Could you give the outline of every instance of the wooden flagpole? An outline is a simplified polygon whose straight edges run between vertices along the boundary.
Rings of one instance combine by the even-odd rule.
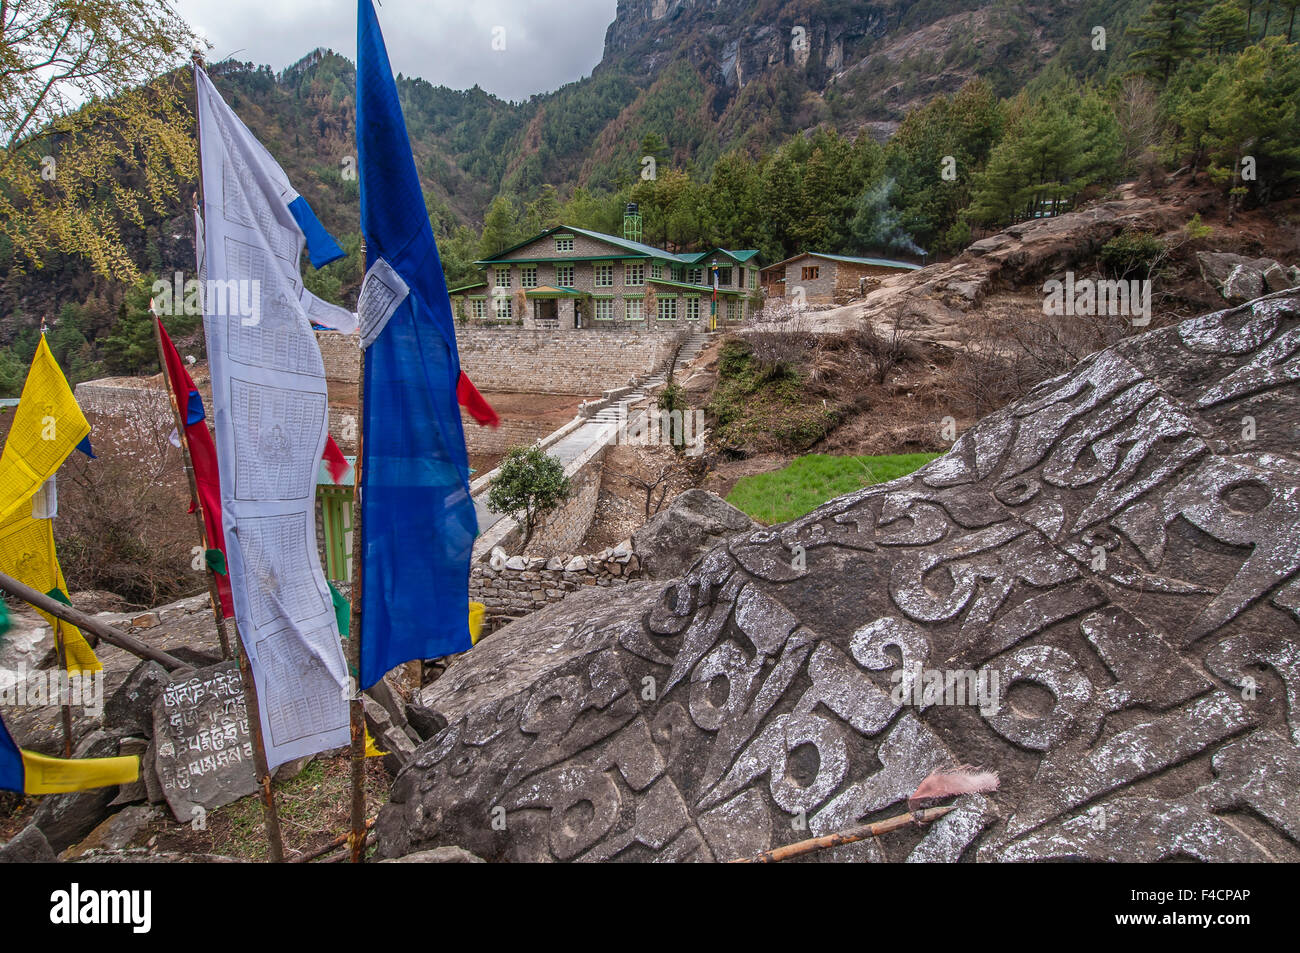
[[[268,765],[260,717],[260,708],[256,687],[248,657],[239,635],[238,624],[232,620],[250,735],[254,754],[254,761],[271,859],[273,863],[284,863],[284,848],[273,789],[273,781]],[[205,195],[202,168],[201,138],[198,134],[201,121],[201,109],[198,99],[198,73],[203,67],[202,54],[196,50],[192,58],[194,66],[196,139],[199,149],[199,195]],[[178,427],[193,493],[197,502],[197,494],[185,436],[173,396],[173,409],[177,416]],[[210,595],[213,599],[215,617],[220,618],[220,603],[210,577]],[[201,503],[196,510],[202,531]],[[161,347],[161,339],[156,330],[156,335]]]
[[[351,757],[351,799],[349,845],[351,863],[362,863],[367,830],[365,796],[365,731],[364,712],[360,692],[360,669],[362,621],[362,597],[364,550],[361,499],[364,428],[365,372],[365,350],[359,347],[359,372],[357,398],[357,441],[354,477],[351,557],[352,561],[351,609],[347,657],[350,671],[356,681],[351,684],[355,690],[349,702]],[[366,263],[366,246],[363,234],[360,252],[363,271]]]
[[[151,298],[150,313],[154,320],[155,338],[164,386],[167,392],[182,454],[183,465],[193,503],[197,534],[204,556],[210,602],[217,631],[223,658],[229,660],[233,657],[226,627],[215,570],[206,563],[206,555],[211,547],[206,535],[203,503],[198,493],[195,473],[185,428],[186,424],[178,405],[167,365],[158,316]]]

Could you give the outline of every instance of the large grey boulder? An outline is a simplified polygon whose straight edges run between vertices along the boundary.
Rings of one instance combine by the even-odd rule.
[[[1300,369],[1300,295],[1277,295],[1124,341],[1085,360],[964,433],[949,453],[909,477],[844,496],[789,524],[743,532],[715,546],[678,580],[579,593],[496,632],[425,690],[420,702],[449,722],[398,776],[374,830],[381,857],[456,845],[488,861],[726,860],[903,812],[919,783],[936,767],[969,762],[1001,773],[999,791],[965,798],[941,821],[815,855],[818,860],[1109,860],[1300,861]]]
[[[0,863],[52,863],[59,859],[42,832],[35,824],[30,824],[0,847]]]
[[[1226,300],[1236,303],[1251,300],[1267,292],[1279,292],[1300,285],[1300,269],[1286,266],[1271,258],[1251,258],[1226,252],[1198,252],[1197,257],[1204,280],[1218,288]]]
[[[113,728],[132,734],[143,736],[151,735],[153,728],[153,706],[158,696],[171,680],[171,676],[163,666],[151,660],[143,660],[128,674],[126,681],[105,701],[104,714],[104,723]]]
[[[656,514],[632,536],[633,549],[640,560],[646,575],[652,578],[670,578],[686,571],[698,557],[720,541],[736,534],[757,528],[757,523],[717,495],[701,489],[690,489],[681,494],[665,509]]]
[[[108,817],[110,804],[117,795],[118,786],[106,787],[44,796],[33,815],[32,824],[39,828],[51,848],[58,853],[82,839]],[[75,759],[113,757],[119,754],[119,738],[111,733],[98,730],[90,733],[74,748],[73,755]]]
[[[1239,302],[1251,300],[1261,295],[1265,287],[1264,273],[1258,269],[1243,265],[1237,265],[1222,284],[1222,293],[1225,299],[1231,302]]]
[[[1277,262],[1273,262],[1264,271],[1262,276],[1267,290],[1272,293],[1287,290],[1300,284],[1300,280],[1297,280],[1295,273],[1298,270],[1293,267],[1289,269]]]

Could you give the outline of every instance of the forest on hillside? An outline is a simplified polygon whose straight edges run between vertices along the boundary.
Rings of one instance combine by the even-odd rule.
[[[1124,55],[1073,64],[1087,53],[1070,44],[1024,88],[1004,93],[993,78],[976,78],[907,112],[883,145],[863,127],[851,135],[829,120],[767,142],[744,135],[734,147],[683,157],[681,143],[701,134],[691,71],[679,65],[662,71],[654,83],[665,114],[609,132],[609,125],[642,90],[616,65],[537,102],[565,109],[516,108],[476,88],[458,92],[409,78],[399,81],[405,115],[449,287],[478,278],[475,261],[559,222],[619,234],[625,202],[640,203],[647,241],[673,249],[758,248],[765,263],[805,250],[935,257],[957,253],[977,236],[1024,219],[1059,214],[1135,175],[1158,179],[1185,167],[1220,184],[1229,210],[1267,203],[1292,192],[1300,175],[1300,0],[1152,0],[1114,42]],[[124,230],[136,267],[127,276],[95,276],[77,259],[51,253],[35,268],[1,235],[0,397],[18,392],[43,318],[50,324],[50,345],[72,380],[155,370],[147,304],[154,281],[192,263],[189,214],[179,208],[173,217],[144,218]],[[317,271],[304,267],[306,286],[325,299],[351,305],[362,274],[358,184],[349,165],[353,151],[353,64],[336,55],[320,51],[281,74],[233,62],[212,67],[213,79],[340,241],[348,257]],[[564,178],[541,179],[559,156],[575,155],[604,135],[630,142],[622,158],[597,150]],[[197,330],[197,320],[181,317],[173,330],[180,336]],[[515,152],[521,136],[534,147]]]

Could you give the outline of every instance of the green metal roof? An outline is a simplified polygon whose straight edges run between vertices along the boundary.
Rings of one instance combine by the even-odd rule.
[[[476,288],[486,286],[487,282],[485,281],[479,281],[477,282],[464,285],[448,290],[449,295],[460,293]]]
[[[712,294],[713,289],[711,285],[698,285],[665,279],[646,278],[647,284],[665,285],[677,288],[687,289],[707,296]],[[749,294],[748,290],[723,287],[717,289],[719,294],[744,295]]]
[[[759,254],[758,250],[751,249],[747,250],[732,250],[716,247],[692,257],[691,265],[698,265],[705,264],[705,260],[717,253],[725,254],[742,265]]]
[[[704,253],[673,253],[644,243],[633,241],[617,236],[577,227],[561,225],[538,234],[522,242],[496,253],[493,257],[477,261],[476,265],[486,265],[535,261],[606,260],[605,257],[563,258],[548,256],[535,258],[507,259],[503,257],[540,240],[556,234],[568,234],[579,235],[623,249],[624,255],[606,257],[635,257],[657,259],[684,266],[697,266],[706,258],[716,252],[725,253],[737,261],[743,263],[758,255],[757,249],[734,251],[715,247]]]
[[[870,257],[860,257],[810,252],[804,252],[780,262],[775,263],[767,268],[774,268],[807,256],[831,260],[839,262],[897,268],[907,270],[920,270],[921,266],[902,261]]]

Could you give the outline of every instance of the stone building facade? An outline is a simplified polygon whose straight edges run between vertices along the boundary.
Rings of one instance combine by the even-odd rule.
[[[907,271],[918,270],[920,266],[906,262],[886,259],[810,253],[801,254],[762,269],[760,279],[768,300],[785,299],[812,304],[842,304],[872,289],[884,278]]]
[[[514,324],[522,327],[566,331],[599,328],[721,327],[743,323],[759,295],[757,251],[716,249],[701,253],[675,253],[625,238],[568,226],[558,226],[477,263],[485,269],[485,280],[450,292],[454,311],[465,322]],[[712,314],[713,280],[717,276],[717,321]]]

